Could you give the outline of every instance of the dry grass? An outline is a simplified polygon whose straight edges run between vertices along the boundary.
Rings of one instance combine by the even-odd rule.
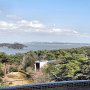
[[[6,83],[6,85],[13,86],[26,84],[30,84],[35,83],[33,81],[28,79],[27,81],[26,76],[26,75],[20,72],[14,72],[7,74],[7,78],[5,78],[6,81],[10,81]]]

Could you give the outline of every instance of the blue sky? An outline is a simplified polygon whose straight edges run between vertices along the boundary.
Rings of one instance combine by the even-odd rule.
[[[30,42],[34,41],[43,42],[71,42],[90,43],[90,4],[90,0],[0,0],[0,42]]]

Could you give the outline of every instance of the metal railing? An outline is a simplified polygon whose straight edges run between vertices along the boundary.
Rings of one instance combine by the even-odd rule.
[[[71,80],[73,81],[68,81],[54,82],[41,83],[35,84],[29,84],[18,86],[12,86],[4,87],[0,88],[0,90],[90,90],[90,80]]]

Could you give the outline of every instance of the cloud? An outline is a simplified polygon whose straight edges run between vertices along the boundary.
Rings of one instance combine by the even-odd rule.
[[[14,20],[9,19],[11,20],[5,20],[7,21],[3,20],[5,21],[0,21],[0,30],[4,30],[12,32],[27,32],[25,33],[29,32],[28,33],[32,32],[39,33],[51,34],[62,35],[69,35],[80,36],[81,35],[80,32],[79,32],[76,30],[67,29],[63,28],[58,28],[60,27],[57,28],[56,26],[52,27],[46,25],[37,20],[31,20],[33,21],[23,19],[17,20],[19,19],[12,21]],[[8,18],[18,18],[16,16],[12,15],[7,15]]]
[[[79,32],[75,30],[59,28],[58,26],[58,29],[54,23],[54,27],[48,26],[37,20],[30,20],[22,19],[22,18],[15,15],[9,14],[6,15],[6,20],[4,20],[0,21],[0,30],[4,30],[12,32],[26,32],[31,33],[29,32],[42,33],[50,34],[65,35],[80,35],[80,33]],[[1,9],[0,12],[2,12]]]
[[[2,30],[6,30],[13,29],[14,24],[13,23],[9,23],[5,21],[0,21],[0,29]]]
[[[7,21],[0,21],[0,29],[4,30],[2,29],[6,30],[4,29],[9,30],[13,30],[17,29],[20,30],[25,31],[25,29],[29,30],[32,29],[37,30],[35,29],[40,29],[44,28],[44,25],[38,21],[31,21],[23,20],[19,20],[21,21],[18,21],[14,22],[16,21],[13,22],[9,21],[11,22]]]
[[[79,34],[79,32],[75,30],[67,29],[58,28],[54,28],[50,30],[51,33],[64,34],[70,35],[73,34]]]
[[[38,21],[35,20],[35,21],[21,20],[16,23],[19,24],[20,28],[21,27],[34,28],[44,28],[44,25]]]

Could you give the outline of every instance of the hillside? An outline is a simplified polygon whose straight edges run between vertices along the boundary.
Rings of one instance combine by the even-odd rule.
[[[53,81],[71,80],[89,80],[90,78],[90,46],[86,46],[88,47],[73,48],[71,49],[67,49],[51,50],[42,50],[34,51],[30,51],[24,54],[22,54],[8,55],[4,53],[0,53],[0,78],[3,79],[3,76],[4,78],[7,73],[9,80],[17,79],[18,76],[16,74],[16,77],[15,76],[15,74],[13,73],[14,75],[14,76],[10,74],[12,74],[12,72],[14,72],[21,72],[21,71],[25,73],[26,74],[26,78],[29,79],[33,78],[34,81],[38,83],[38,82]],[[41,70],[41,72],[35,73],[35,61],[38,60],[56,60],[60,62],[58,63],[54,63],[48,64],[44,67]],[[36,79],[35,78],[39,79],[36,81],[35,81]],[[10,76],[11,76],[14,78],[10,78]],[[46,76],[48,79],[48,80],[45,78]]]
[[[2,83],[5,85],[13,86],[17,85],[30,84],[34,83],[32,80],[28,79],[27,79],[25,74],[20,72],[12,72],[8,74],[7,75],[7,76],[5,80],[6,80],[6,83]]]

